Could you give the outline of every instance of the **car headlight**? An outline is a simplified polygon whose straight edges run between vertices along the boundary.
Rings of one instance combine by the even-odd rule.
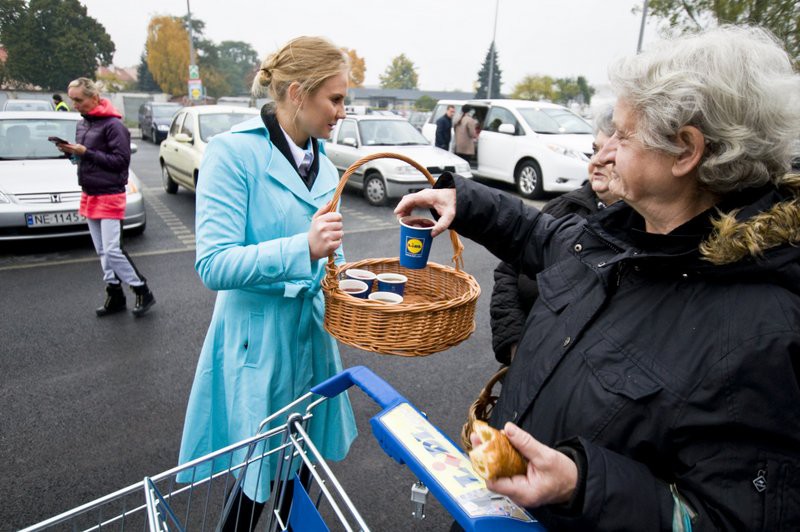
[[[554,144],[547,144],[547,147],[552,151],[561,155],[572,158],[576,159],[583,162],[588,162],[589,158],[582,153],[565,147],[560,145]]]
[[[167,131],[169,130],[169,126],[167,125],[158,125],[157,128],[160,131]]]
[[[11,202],[10,197],[5,194],[2,192],[0,192],[0,204],[10,204]]]
[[[407,164],[405,165],[398,166],[394,169],[396,173],[402,175],[421,175],[421,172],[414,167]]]
[[[469,163],[464,162],[466,163],[459,163],[455,165],[455,172],[460,174],[461,173],[465,173],[470,172],[471,169]]]

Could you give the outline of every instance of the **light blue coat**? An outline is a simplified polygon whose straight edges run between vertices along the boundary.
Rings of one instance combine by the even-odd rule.
[[[286,157],[270,142],[269,134],[260,117],[255,117],[212,139],[205,152],[196,193],[196,269],[205,285],[218,293],[209,329],[201,352],[189,400],[180,454],[182,464],[256,434],[260,421],[308,391],[310,387],[343,369],[335,340],[323,329],[324,301],[320,286],[327,258],[311,262],[307,234],[313,214],[332,198],[339,175],[320,145],[319,173],[310,192]],[[326,459],[342,460],[357,433],[349,398],[343,394],[316,407],[308,432]],[[248,474],[245,478],[245,494],[261,503],[268,498],[271,467],[266,463],[260,475]],[[210,466],[195,473],[195,480],[209,475]],[[339,248],[336,262],[345,261]],[[185,474],[178,481],[192,481]],[[227,462],[214,469],[222,470]]]

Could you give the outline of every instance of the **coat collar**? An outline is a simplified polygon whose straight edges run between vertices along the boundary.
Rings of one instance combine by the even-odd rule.
[[[264,136],[270,146],[266,175],[290,191],[298,198],[316,209],[321,205],[321,199],[337,187],[338,181],[338,174],[324,155],[324,142],[319,141],[319,172],[311,190],[308,190],[302,179],[293,165],[279,150],[274,148],[268,130],[260,116],[256,116],[231,128],[231,133],[255,132]]]

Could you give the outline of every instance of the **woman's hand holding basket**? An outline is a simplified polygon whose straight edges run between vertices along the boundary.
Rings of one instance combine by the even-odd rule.
[[[326,204],[317,211],[313,216],[311,224],[308,233],[309,250],[312,262],[329,256],[342,244],[343,232],[342,215],[338,212],[328,212],[330,209],[330,204]]]

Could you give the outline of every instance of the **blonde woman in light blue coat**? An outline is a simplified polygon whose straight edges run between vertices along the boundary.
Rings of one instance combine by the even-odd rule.
[[[342,217],[338,212],[322,214],[338,182],[338,173],[325,154],[320,139],[329,137],[338,119],[343,118],[349,71],[347,57],[331,43],[321,38],[303,37],[293,40],[265,60],[254,82],[254,91],[268,87],[276,105],[264,107],[261,114],[216,137],[209,143],[199,175],[196,203],[197,271],[206,287],[218,292],[212,319],[199,360],[187,410],[179,462],[184,463],[254,435],[262,419],[308,391],[311,387],[343,369],[335,340],[323,329],[324,301],[320,288],[327,258],[333,252],[341,264]],[[319,406],[309,426],[309,435],[327,459],[343,459],[357,434],[352,409],[345,393]],[[261,475],[246,475],[244,495],[259,506],[269,498],[273,464],[265,463]],[[210,469],[195,473],[195,480],[211,473]]]

